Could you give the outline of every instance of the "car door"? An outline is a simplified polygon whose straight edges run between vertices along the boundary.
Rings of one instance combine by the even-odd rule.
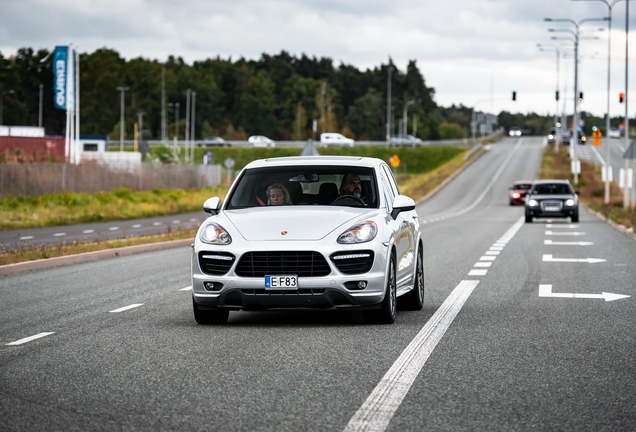
[[[415,258],[415,233],[418,228],[416,212],[413,210],[399,213],[395,221],[389,216],[389,225],[393,233],[395,249],[396,249],[396,272],[398,288],[402,286],[412,284],[412,280],[414,272]],[[383,165],[381,178],[384,185],[383,189],[387,191],[387,201],[388,213],[392,212],[392,205],[395,198],[399,193],[396,181],[390,169],[387,165]]]

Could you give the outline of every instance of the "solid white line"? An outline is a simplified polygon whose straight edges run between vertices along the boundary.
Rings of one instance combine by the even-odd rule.
[[[487,270],[483,269],[473,269],[467,274],[470,276],[483,276],[487,274]]]
[[[357,431],[384,431],[430,355],[449,327],[460,310],[479,282],[475,280],[464,280],[458,285],[403,352],[349,422],[345,428],[344,432]]]
[[[180,289],[180,291],[185,291],[192,290],[192,286],[190,286]]]
[[[122,312],[127,310],[135,308],[144,305],[142,304],[132,304],[121,308],[109,311],[109,312],[114,313]]]
[[[20,345],[31,341],[37,339],[53,334],[55,333],[53,332],[43,332],[38,334],[25,338],[9,343],[5,344],[8,345]]]

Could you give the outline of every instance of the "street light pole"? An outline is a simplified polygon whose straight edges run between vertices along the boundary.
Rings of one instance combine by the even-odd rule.
[[[190,105],[191,89],[188,88],[186,94],[186,106],[185,129],[185,157],[186,161],[189,161],[189,127],[190,109]]]
[[[390,144],[391,136],[391,114],[392,110],[391,97],[391,84],[392,62],[389,56],[389,61],[387,69],[388,69],[387,90],[387,111],[386,132],[386,136],[387,144]]]
[[[196,115],[195,117],[196,96],[196,92],[193,91],[192,94],[191,105],[192,103],[191,114],[192,120],[190,126],[191,128],[190,137],[192,141],[191,152],[191,159],[194,163],[194,155],[195,133],[195,123]]]
[[[43,85],[41,82],[39,85],[39,106],[38,123],[38,127],[42,127],[43,113]]]
[[[403,113],[403,119],[402,130],[403,128],[402,135],[406,136],[407,132],[407,114],[408,108],[411,104],[412,105],[416,103],[415,99],[410,101],[407,101],[404,106]]]
[[[13,94],[16,92],[13,90],[7,90],[9,91],[4,91],[0,93],[0,125],[3,125],[3,105],[4,95],[9,94]]]
[[[568,18],[559,18],[555,19],[551,18],[545,18],[545,22],[565,22],[573,24],[576,30],[574,33],[573,31],[564,29],[564,30],[573,34],[574,35],[575,49],[574,62],[575,66],[574,85],[574,103],[573,126],[573,132],[570,144],[570,148],[572,153],[574,178],[574,183],[578,185],[579,163],[576,149],[576,145],[578,145],[578,127],[579,123],[578,114],[578,60],[578,51],[580,32],[579,30],[581,25],[586,22],[595,21],[604,21],[608,20],[608,16],[601,18],[585,18],[577,22]],[[554,29],[550,29],[550,31],[555,31]]]
[[[120,152],[124,152],[123,151],[124,131],[125,127],[124,110],[125,91],[130,89],[127,87],[120,86],[115,88],[121,92],[120,105]]]

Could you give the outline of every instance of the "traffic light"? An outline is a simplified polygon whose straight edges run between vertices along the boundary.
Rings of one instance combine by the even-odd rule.
[[[619,95],[619,102],[622,103],[623,103],[624,99],[624,95],[625,96],[623,92],[620,92]]]
[[[556,91],[555,96],[555,100],[558,101],[559,101],[559,91]]]
[[[580,92],[579,95],[579,100],[582,101],[583,99],[583,92]]]
[[[512,100],[515,101],[516,101],[516,91],[513,91],[512,94]]]

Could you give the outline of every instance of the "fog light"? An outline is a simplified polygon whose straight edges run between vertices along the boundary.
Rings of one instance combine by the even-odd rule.
[[[216,282],[204,281],[203,284],[204,288],[209,291],[220,291],[223,286],[223,284]]]
[[[365,281],[361,281],[357,283],[359,284],[357,285],[359,289],[365,289],[367,286],[367,282]]]
[[[366,289],[368,285],[368,281],[348,281],[350,282],[345,282],[345,287],[349,290],[362,290]]]

